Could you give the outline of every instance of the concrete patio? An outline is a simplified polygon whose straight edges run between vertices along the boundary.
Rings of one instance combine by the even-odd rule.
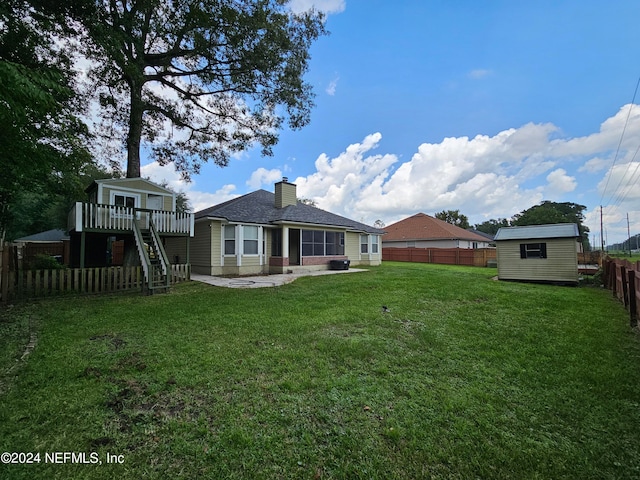
[[[198,274],[191,273],[191,280],[209,284],[215,286],[231,288],[253,288],[272,287],[284,285],[292,282],[298,278],[306,276],[315,276],[366,272],[366,269],[354,269],[345,270],[332,270],[306,271],[293,273],[240,277],[221,277]]]

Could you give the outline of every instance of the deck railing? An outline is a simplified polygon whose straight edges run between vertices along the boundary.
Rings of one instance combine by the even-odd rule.
[[[194,217],[192,213],[144,209],[102,204],[76,202],[68,216],[68,229],[80,232],[89,230],[94,231],[110,230],[127,231],[133,231],[133,219],[141,221],[143,228],[148,228],[149,220],[152,218],[159,234],[193,235],[194,227]]]

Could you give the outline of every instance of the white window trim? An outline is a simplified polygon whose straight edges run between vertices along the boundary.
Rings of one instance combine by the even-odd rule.
[[[261,233],[262,227],[255,225],[242,225],[241,227],[243,239],[242,246],[242,255],[249,257],[257,257],[261,256]],[[250,240],[258,242],[257,249],[257,253],[255,254],[244,253],[244,227],[253,227],[257,228],[257,239],[248,239]]]
[[[369,243],[370,243],[369,247],[370,255],[378,255],[380,252],[380,237],[377,235],[370,234],[372,235],[369,235]],[[373,247],[374,243],[377,247],[378,252],[373,252]],[[374,239],[376,239],[376,242],[374,242]]]
[[[140,201],[141,197],[139,193],[127,192],[128,191],[110,190],[110,205],[115,206],[115,196],[121,196],[130,197],[134,198],[134,208],[140,208]]]
[[[370,243],[371,243],[370,239],[370,235],[366,234],[360,234],[359,241],[359,247],[360,255],[370,255]],[[362,251],[362,246],[364,245],[368,246],[367,247],[367,251],[365,252]],[[363,242],[363,237],[366,237],[366,242]]]
[[[237,255],[239,250],[238,243],[238,225],[233,225],[227,224],[222,226],[221,236],[222,238],[222,245],[221,252],[223,257],[232,257]],[[226,236],[225,234],[227,229],[231,229],[232,227],[234,230],[234,254],[227,254],[225,245],[226,241]]]

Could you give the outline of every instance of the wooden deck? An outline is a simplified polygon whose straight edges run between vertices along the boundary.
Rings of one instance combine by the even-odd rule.
[[[144,228],[148,228],[151,220],[161,235],[194,236],[194,217],[193,213],[143,209],[110,205],[76,202],[68,216],[68,231],[73,232],[99,232],[132,233],[134,219],[140,221]]]

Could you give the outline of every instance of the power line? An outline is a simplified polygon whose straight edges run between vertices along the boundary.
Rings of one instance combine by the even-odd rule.
[[[636,176],[639,170],[640,166],[640,162],[636,164],[636,168],[624,187],[620,188],[625,178],[629,172],[634,161],[637,155],[640,150],[640,145],[639,145],[630,161],[624,174],[619,181],[617,186],[612,195],[612,201],[615,206],[620,205],[630,191],[630,188],[634,182]]]
[[[632,109],[634,105],[636,96],[640,85],[640,76],[637,82],[633,96],[625,122],[623,129],[616,151],[613,161],[612,165],[607,176],[607,179],[602,194],[600,202],[601,206],[602,205],[605,194],[607,190],[613,169],[617,161],[622,142],[627,128]]]

